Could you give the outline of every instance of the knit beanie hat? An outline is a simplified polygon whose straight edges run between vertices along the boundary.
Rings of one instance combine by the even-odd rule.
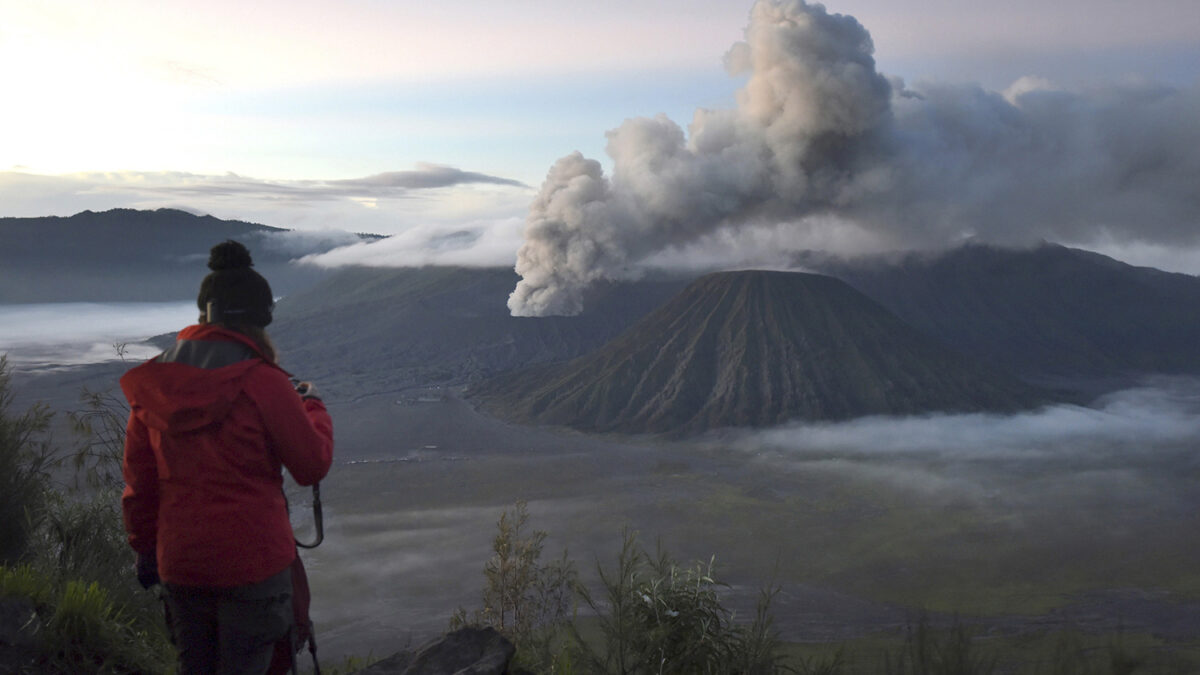
[[[202,282],[197,300],[202,316],[207,315],[210,323],[241,324],[264,327],[271,323],[274,304],[272,291],[266,279],[252,269],[252,258],[246,247],[237,241],[228,240],[211,248],[208,266],[212,271]]]

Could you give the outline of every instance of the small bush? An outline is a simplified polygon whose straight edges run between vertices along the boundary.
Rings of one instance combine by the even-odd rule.
[[[599,600],[584,587],[577,589],[586,604],[595,612],[602,638],[598,649],[584,639],[575,625],[571,625],[577,660],[584,672],[630,674],[769,674],[785,672],[780,642],[772,627],[770,604],[775,592],[766,590],[761,597],[754,621],[747,625],[735,623],[733,613],[723,606],[717,591],[726,586],[713,575],[713,560],[680,566],[661,547],[652,558],[638,545],[635,533],[626,532],[615,570],[598,569],[604,593]]]
[[[76,473],[78,484],[80,476],[87,486],[101,490],[122,489],[124,482],[122,471],[126,426],[129,418],[129,407],[123,397],[112,391],[94,391],[85,387],[80,394],[82,409],[67,412],[67,416],[72,429],[82,441],[74,450],[70,458]]]
[[[0,564],[12,564],[22,559],[39,524],[50,489],[48,472],[55,460],[46,435],[52,415],[44,404],[39,404],[18,415],[11,410],[13,399],[6,355],[0,355]]]
[[[166,673],[170,668],[172,653],[168,645],[138,628],[111,599],[107,591],[95,582],[69,581],[58,591],[54,578],[25,565],[17,568],[0,567],[0,596],[27,599],[33,603],[38,617],[36,638],[38,645],[36,666],[39,672],[56,673]]]
[[[34,571],[33,567],[27,564],[13,568],[0,566],[0,598],[21,598],[30,600],[36,605],[46,605],[52,601],[53,589],[45,576]]]
[[[652,558],[638,545],[635,534],[626,532],[615,570],[598,569],[604,593],[597,598],[580,582],[566,554],[547,565],[539,562],[547,533],[527,530],[528,513],[524,502],[518,502],[513,511],[502,514],[493,543],[494,556],[486,563],[482,609],[469,614],[461,608],[451,620],[451,629],[470,624],[492,626],[508,637],[517,647],[516,665],[540,673],[586,673],[632,675],[641,673],[702,675],[773,674],[790,670],[783,665],[781,645],[772,626],[770,604],[775,592],[763,592],[754,619],[747,624],[735,623],[733,613],[722,605],[718,591],[726,586],[714,578],[713,561],[682,566],[661,550]],[[572,613],[578,598],[596,615],[584,621],[599,626],[599,641],[583,638],[579,621]],[[836,662],[832,669],[810,671],[832,675],[841,667]]]
[[[85,413],[71,416],[82,436],[82,444],[74,453],[76,482],[61,487],[51,482],[48,470],[61,463],[46,434],[52,414],[41,404],[18,416],[10,412],[13,397],[5,358],[0,355],[0,596],[28,599],[37,608],[38,672],[167,672],[172,656],[161,606],[154,595],[141,589],[133,573],[133,554],[126,543],[119,506],[125,416],[127,412],[113,395],[84,392]]]
[[[560,628],[573,606],[573,591],[576,581],[576,574],[565,550],[560,558],[546,564],[540,562],[547,533],[539,530],[528,532],[527,525],[529,515],[525,501],[518,501],[513,510],[504,512],[499,519],[492,547],[494,554],[485,565],[484,575],[486,580],[481,609],[469,615],[461,608],[451,620],[451,629],[466,625],[491,626],[511,640],[518,650],[517,659],[521,666],[541,673],[557,670],[562,651],[559,647]]]

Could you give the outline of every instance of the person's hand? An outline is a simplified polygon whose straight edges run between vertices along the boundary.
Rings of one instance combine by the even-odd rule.
[[[296,392],[300,395],[302,399],[312,398],[319,399],[316,386],[312,382],[302,381],[295,385]]]
[[[161,582],[158,573],[156,555],[152,553],[150,554],[143,554],[139,553],[137,557],[136,568],[136,575],[139,582],[144,589],[148,589]]]

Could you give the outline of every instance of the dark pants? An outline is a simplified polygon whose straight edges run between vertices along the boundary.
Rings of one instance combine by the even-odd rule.
[[[166,599],[170,613],[172,634],[179,654],[179,675],[263,675],[270,664],[275,643],[287,637],[293,624],[291,572],[289,568],[259,583],[231,588],[190,587],[167,584]]]

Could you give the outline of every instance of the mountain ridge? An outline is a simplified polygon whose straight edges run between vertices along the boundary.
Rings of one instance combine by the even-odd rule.
[[[454,385],[545,362],[570,359],[595,348],[682,288],[685,282],[669,278],[600,284],[589,293],[589,308],[580,316],[539,318],[511,317],[504,302],[519,277],[511,268],[464,268],[458,267],[380,268],[351,267],[337,270],[318,285],[280,300],[271,332],[289,361],[336,387],[364,390],[391,390],[424,385]]]
[[[83,211],[68,217],[0,218],[0,303],[151,301],[184,300],[194,298],[201,279],[208,271],[205,266],[210,248],[224,239],[237,239],[251,248],[256,268],[269,279],[276,294],[285,294],[323,277],[325,271],[309,266],[301,270],[289,262],[297,256],[276,245],[274,238],[289,234],[290,230],[237,220],[224,220],[208,215],[198,215],[177,209],[154,210],[114,209],[103,211]]]
[[[1097,253],[1048,243],[1022,251],[974,243],[938,255],[912,254],[891,260],[807,261],[811,268],[841,278],[873,298],[913,326],[960,351],[1027,378],[1049,380],[1095,377],[1113,377],[1152,373],[1200,373],[1200,314],[1191,310],[1200,300],[1200,277],[1131,265]]]

